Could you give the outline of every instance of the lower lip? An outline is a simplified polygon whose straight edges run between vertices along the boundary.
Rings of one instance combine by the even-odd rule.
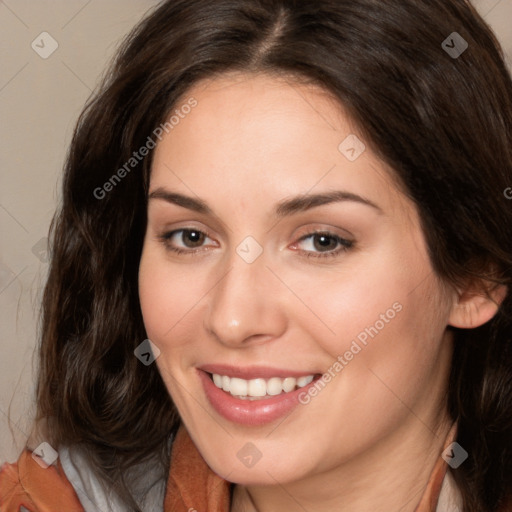
[[[299,399],[300,394],[308,391],[309,387],[315,384],[317,377],[309,384],[303,387],[287,393],[283,393],[269,398],[264,398],[257,400],[239,399],[234,397],[230,394],[215,386],[209,374],[201,370],[197,370],[207,397],[215,410],[226,419],[234,423],[245,425],[256,426],[266,424],[276,420],[290,413],[296,406],[300,404]]]

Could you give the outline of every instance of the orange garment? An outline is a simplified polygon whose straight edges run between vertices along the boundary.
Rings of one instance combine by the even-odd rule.
[[[67,479],[59,462],[45,469],[41,468],[28,451],[24,450],[16,464],[4,464],[0,471],[0,512],[19,512],[21,505],[30,512],[84,512],[73,486]],[[189,512],[193,510],[200,512],[229,512],[230,504],[230,483],[222,479],[209,468],[193,443],[184,427],[180,427],[173,444],[171,464],[164,501],[164,512]],[[432,472],[422,498],[415,512],[435,512],[447,466],[443,459],[439,458]],[[445,447],[449,445],[455,437],[455,425],[446,440]]]

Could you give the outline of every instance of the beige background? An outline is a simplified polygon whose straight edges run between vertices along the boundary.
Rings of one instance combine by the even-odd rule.
[[[31,423],[33,407],[32,393],[35,362],[33,352],[36,343],[38,306],[47,268],[44,255],[45,237],[57,202],[61,170],[76,118],[121,39],[149,8],[155,5],[155,0],[0,0],[0,118],[0,232],[1,238],[0,265],[0,463],[15,460],[24,443]],[[512,0],[475,0],[475,5],[497,33],[512,64]],[[48,32],[58,44],[57,50],[45,60],[30,45],[43,32]],[[50,48],[50,40],[45,36],[44,48],[36,48],[40,53]]]

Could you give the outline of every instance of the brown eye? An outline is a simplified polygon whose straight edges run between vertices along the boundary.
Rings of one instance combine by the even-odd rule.
[[[354,242],[345,239],[335,234],[327,232],[314,232],[302,237],[295,245],[300,251],[308,256],[316,257],[327,256],[335,256],[351,248],[354,244]]]
[[[193,253],[197,250],[212,244],[213,240],[205,233],[197,229],[187,228],[176,230],[162,234],[159,237],[167,249],[179,253]]]
[[[315,234],[313,237],[313,246],[316,250],[321,251],[328,251],[336,249],[339,243],[337,239],[332,236],[324,234]]]
[[[205,238],[205,234],[199,231],[193,230],[182,230],[182,234],[181,238],[183,243],[186,247],[195,248],[201,246],[204,242]]]

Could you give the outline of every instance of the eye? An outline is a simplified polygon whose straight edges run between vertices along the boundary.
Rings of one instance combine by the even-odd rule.
[[[343,238],[333,233],[325,232],[324,231],[310,233],[300,238],[292,247],[293,249],[297,248],[301,251],[304,252],[307,257],[322,257],[335,256],[350,249],[355,244],[351,241]]]
[[[202,248],[207,240],[214,242],[205,232],[192,228],[182,228],[182,229],[171,231],[163,234],[159,237],[167,248],[168,249],[177,253],[192,253]]]
[[[353,247],[353,242],[343,238],[333,233],[323,231],[310,233],[300,238],[296,243],[291,246],[292,249],[298,249],[308,257],[320,257],[335,256]],[[159,236],[167,249],[179,254],[194,253],[203,248],[205,248],[209,245],[215,245],[215,241],[206,233],[200,230],[193,228],[183,228],[178,230],[170,231]]]

